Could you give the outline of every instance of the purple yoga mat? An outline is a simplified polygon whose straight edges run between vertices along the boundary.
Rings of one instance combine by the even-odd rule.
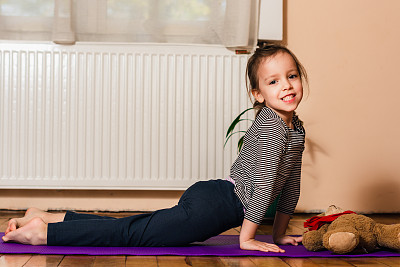
[[[50,255],[54,254],[71,255],[127,255],[146,256],[169,255],[192,256],[263,256],[296,257],[386,257],[399,257],[400,254],[393,251],[380,250],[373,253],[365,254],[337,255],[328,251],[314,252],[307,251],[302,245],[296,246],[279,246],[285,250],[285,253],[278,253],[251,251],[247,251],[239,249],[239,236],[229,235],[220,235],[201,242],[195,243],[189,246],[179,247],[86,247],[52,246],[36,246],[11,243],[4,243],[0,238],[0,254],[45,254]],[[256,237],[259,241],[272,242],[271,236],[265,235],[260,235]],[[4,233],[0,233],[0,237],[4,235]]]

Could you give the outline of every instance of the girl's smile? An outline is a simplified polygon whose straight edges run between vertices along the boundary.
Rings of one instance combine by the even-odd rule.
[[[290,94],[282,98],[283,101],[287,103],[291,103],[294,102],[295,98],[295,95],[294,94]]]

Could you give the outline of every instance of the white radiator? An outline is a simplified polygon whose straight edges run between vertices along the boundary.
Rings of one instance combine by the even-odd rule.
[[[236,137],[224,148],[225,133],[230,123],[241,111],[250,106],[245,89],[245,68],[248,55],[236,55],[223,47],[207,46],[174,46],[106,44],[80,44],[72,46],[60,46],[52,44],[22,44],[0,43],[0,188],[121,189],[184,189],[196,181],[224,177],[229,174],[230,165],[236,156]],[[243,122],[242,129],[246,129],[249,123]]]

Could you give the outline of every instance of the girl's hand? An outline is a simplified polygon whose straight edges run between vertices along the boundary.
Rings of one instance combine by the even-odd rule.
[[[275,238],[274,242],[281,245],[287,245],[289,244],[297,246],[299,242],[302,242],[302,236],[296,237],[283,235],[283,236],[276,238]]]
[[[280,248],[276,245],[275,244],[271,244],[255,240],[256,239],[250,239],[241,243],[240,244],[240,248],[244,250],[254,250],[266,252],[280,252],[282,253],[286,251]]]

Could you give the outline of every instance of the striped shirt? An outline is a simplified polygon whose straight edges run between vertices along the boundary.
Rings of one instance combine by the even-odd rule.
[[[242,149],[238,157],[231,167],[230,176],[235,180],[235,193],[241,201],[245,209],[245,219],[260,224],[268,208],[279,194],[282,193],[277,206],[277,211],[287,214],[292,215],[297,204],[300,193],[300,182],[302,158],[302,154],[304,149],[305,131],[296,115],[293,116],[293,120],[294,130],[289,128],[279,116],[274,111],[267,107],[264,107],[244,136],[244,141]]]

